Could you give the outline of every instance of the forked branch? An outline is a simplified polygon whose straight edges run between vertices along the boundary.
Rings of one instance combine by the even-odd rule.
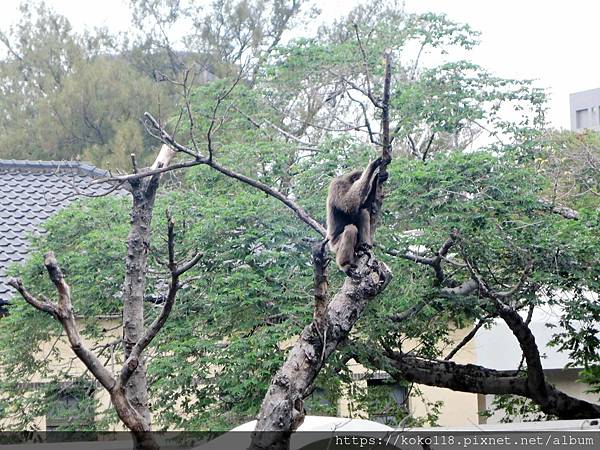
[[[140,357],[142,353],[152,341],[167,321],[175,302],[177,292],[181,286],[178,278],[197,264],[203,255],[202,253],[198,253],[188,261],[182,264],[178,264],[175,259],[175,240],[174,221],[168,213],[168,228],[167,233],[168,237],[167,242],[169,263],[168,264],[171,276],[168,293],[165,302],[161,311],[146,331],[142,338],[134,345],[129,356],[122,367],[120,374],[120,382],[124,386],[138,366]]]
[[[104,366],[94,353],[85,346],[78,331],[73,313],[69,286],[66,282],[53,252],[49,252],[44,255],[44,264],[50,278],[57,290],[59,299],[57,304],[52,303],[47,299],[40,300],[35,297],[25,288],[21,279],[11,279],[8,284],[17,290],[22,297],[33,307],[54,317],[62,326],[65,331],[71,347],[74,352],[98,381],[110,392],[114,387],[116,382],[111,373]]]

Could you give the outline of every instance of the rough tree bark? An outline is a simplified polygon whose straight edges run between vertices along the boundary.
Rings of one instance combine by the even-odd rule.
[[[308,393],[317,375],[329,357],[345,340],[369,301],[383,291],[392,278],[392,274],[386,266],[368,254],[362,254],[358,262],[357,276],[352,278],[348,277],[341,288],[327,306],[324,318],[315,317],[311,323],[305,327],[297,341],[289,353],[285,362],[274,377],[263,401],[258,418],[251,449],[289,449],[289,438],[292,431],[300,425],[304,416],[303,400]]]
[[[495,292],[481,276],[462,249],[464,264],[471,274],[471,278],[461,283],[445,277],[440,257],[447,254],[450,248],[461,241],[460,233],[456,229],[433,257],[425,257],[407,252],[387,252],[414,262],[432,267],[440,286],[438,296],[457,301],[479,301],[481,306],[489,312],[463,341],[457,345],[443,361],[421,358],[386,347],[380,359],[367,351],[355,352],[353,356],[359,362],[371,367],[386,371],[398,381],[407,381],[465,392],[488,394],[509,394],[530,398],[545,413],[563,419],[588,419],[600,417],[600,405],[574,398],[557,389],[546,381],[538,347],[528,321],[522,318],[516,307],[520,292],[524,289],[531,269],[531,264],[527,262],[521,278],[515,287],[505,292]],[[472,339],[485,322],[494,317],[499,317],[506,323],[518,342],[527,365],[524,374],[519,370],[499,371],[472,364],[460,365],[449,360],[468,340]],[[389,318],[396,323],[400,323],[418,313],[426,303],[421,303]],[[577,219],[571,215],[565,218],[572,220]],[[359,348],[364,344],[355,343]]]
[[[142,354],[132,360],[132,349],[142,338],[144,334],[144,295],[146,284],[147,262],[151,239],[151,225],[155,201],[160,179],[160,173],[152,176],[129,180],[129,189],[132,195],[131,224],[127,242],[127,251],[125,263],[126,271],[123,289],[123,345],[125,358],[129,367],[134,369],[126,372],[126,376],[121,377],[125,394],[129,403],[139,415],[144,431],[151,431],[151,415],[148,405],[148,389],[145,363]],[[169,165],[175,151],[163,144],[151,169],[160,169]],[[144,442],[138,442],[138,435],[133,434],[135,447],[144,448]],[[150,436],[144,435],[144,439],[148,440]]]
[[[132,195],[131,224],[127,242],[126,271],[123,287],[123,346],[126,360],[130,358],[132,349],[144,334],[144,295],[146,283],[147,261],[151,238],[151,223],[156,195],[161,175],[134,179],[129,182],[129,189]],[[130,403],[136,410],[142,419],[146,428],[151,429],[151,416],[148,406],[148,391],[144,358],[140,357],[125,386],[125,392]],[[168,165],[174,153],[167,146],[163,146],[151,169],[159,169]]]
[[[600,418],[600,405],[590,403],[567,395],[546,382],[539,351],[534,336],[529,327],[515,309],[505,304],[497,297],[494,301],[498,314],[508,326],[519,343],[527,365],[525,382],[527,391],[526,397],[531,398],[547,414],[555,415],[562,419]]]
[[[505,394],[516,395],[528,398],[537,403],[546,414],[554,415],[562,419],[587,419],[600,417],[600,405],[595,404],[571,397],[558,390],[544,380],[542,384],[532,387],[528,376],[519,375],[512,371],[499,371],[472,364],[461,365],[450,361],[430,360],[397,352],[386,353],[386,360],[385,367],[392,377],[398,380],[451,389],[456,391],[485,394]],[[374,366],[380,366],[379,362]]]
[[[381,144],[382,150],[382,162],[377,182],[375,188],[375,194],[374,199],[371,204],[371,229],[373,233],[380,218],[384,198],[383,183],[388,177],[387,167],[392,159],[392,137],[390,134],[390,105],[391,85],[392,63],[390,54],[386,52],[385,59],[385,67],[384,78],[383,97],[381,101],[373,104],[381,110],[381,130],[382,140]]]

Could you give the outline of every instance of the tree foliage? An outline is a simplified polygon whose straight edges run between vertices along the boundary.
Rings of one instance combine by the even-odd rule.
[[[452,329],[490,318],[490,303],[473,291],[461,297],[447,293],[477,274],[499,291],[519,284],[524,272],[528,275],[514,306],[518,311],[550,306],[560,311],[562,329],[554,340],[583,369],[583,379],[598,387],[599,211],[598,207],[597,136],[547,132],[544,127],[544,93],[528,81],[500,79],[468,61],[453,61],[447,54],[453,46],[467,51],[476,45],[478,33],[439,14],[408,14],[396,5],[376,1],[312,35],[284,42],[281,38],[301,4],[268,3],[275,13],[263,16],[248,2],[216,2],[210,15],[195,25],[196,37],[187,41],[197,54],[218,54],[222,78],[188,89],[190,112],[174,113],[169,123],[192,145],[205,146],[210,136],[216,161],[282,191],[323,222],[326,190],[332,177],[375,158],[381,137],[377,102],[383,87],[384,52],[392,53],[394,64],[391,106],[395,159],[391,166],[384,212],[376,237],[378,254],[391,268],[396,277],[383,295],[369,305],[346,346],[328,361],[314,391],[335,403],[350,378],[346,364],[351,357],[373,370],[391,370],[387,349],[398,348],[420,358],[435,359],[446,355]],[[177,249],[200,250],[205,256],[188,275],[170,319],[152,346],[148,370],[155,421],[163,428],[226,429],[254,416],[272,377],[283,360],[289,344],[310,319],[313,291],[310,249],[319,239],[276,200],[203,166],[173,177],[158,200],[153,228],[156,237],[166,228],[165,209],[186,231],[178,236]],[[16,77],[25,44],[0,66],[4,80],[6,117],[24,119],[40,137],[51,127],[46,121],[63,119],[73,130],[52,129],[42,155],[68,159],[77,151],[97,162],[124,166],[129,153],[151,145],[134,120],[155,98],[151,91],[157,89],[130,59],[87,53],[62,19],[38,13],[56,28],[54,39],[71,43],[56,80],[44,54],[33,79]],[[32,254],[25,268],[16,268],[27,284],[50,296],[52,288],[39,269],[43,252],[51,248],[59,257],[73,291],[74,307],[83,316],[89,338],[101,339],[104,331],[96,316],[119,314],[127,229],[126,198],[86,200],[66,209],[44,224],[46,233],[32,241]],[[3,387],[14,392],[36,373],[49,374],[53,361],[22,350],[56,339],[58,327],[21,302],[15,302],[9,317],[0,320],[0,367],[11,369]],[[190,13],[177,2],[132,1],[138,25],[153,19],[159,30]],[[152,243],[147,300],[159,304],[166,291],[165,243],[157,239]],[[44,406],[40,396],[1,398],[0,409],[10,410],[23,427]],[[444,264],[447,277],[437,278],[430,267],[402,255],[431,257],[459,229],[460,240]],[[0,154],[25,146],[23,128],[8,126],[0,142]],[[244,80],[230,89],[234,62],[247,50],[254,64]],[[162,62],[177,55],[170,43],[156,35],[145,43],[168,51]],[[578,208],[579,220],[567,220],[552,208],[556,204]],[[35,92],[39,83],[49,94],[25,96],[31,103],[20,103],[23,88]],[[393,319],[398,312],[421,305],[413,316],[399,323]],[[343,282],[342,276],[330,268],[331,292]],[[401,420],[408,411],[396,410],[387,414]],[[374,400],[355,394],[357,403]],[[37,36],[15,30],[33,42]],[[5,80],[19,80],[19,90]],[[218,129],[212,134],[215,117],[219,118]]]

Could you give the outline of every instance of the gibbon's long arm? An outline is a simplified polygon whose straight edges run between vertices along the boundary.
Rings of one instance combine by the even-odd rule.
[[[359,210],[366,202],[373,185],[373,178],[376,172],[376,169],[381,165],[381,159],[379,158],[370,163],[357,181],[353,183],[351,187],[345,195],[346,199],[345,203],[349,208],[349,213],[357,213]]]

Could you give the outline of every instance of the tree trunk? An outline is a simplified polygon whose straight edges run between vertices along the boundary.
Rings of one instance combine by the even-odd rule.
[[[144,304],[143,300],[145,287],[148,252],[150,248],[152,211],[153,207],[155,189],[152,193],[145,189],[147,183],[143,180],[138,183],[132,183],[132,191],[133,203],[131,217],[131,227],[128,238],[128,247],[126,261],[126,275],[124,285],[123,323],[123,338],[126,360],[129,356],[134,346],[144,334]],[[138,365],[125,386],[125,393],[129,401],[139,414],[149,428],[151,421],[148,405],[148,395],[146,373],[144,358],[140,358]]]
[[[147,263],[151,237],[151,225],[154,203],[159,182],[158,176],[130,181],[132,197],[131,227],[128,237],[128,244],[126,260],[126,274],[124,283],[123,326],[123,338],[125,359],[129,358],[133,348],[144,335],[144,296],[146,281]],[[136,360],[137,366],[123,387],[125,396],[129,404],[135,409],[137,416],[133,423],[140,422],[140,429],[136,426],[132,427],[128,425],[132,432],[135,449],[153,450],[158,448],[156,443],[151,434],[151,416],[148,404],[148,391],[146,369],[143,354]],[[120,408],[115,403],[116,410]],[[113,395],[113,404],[116,399]]]
[[[393,276],[386,265],[376,260],[369,254],[362,254],[357,268],[358,275],[355,279],[348,277],[340,290],[327,306],[324,322],[321,329],[317,320],[313,320],[302,332],[298,340],[290,352],[286,361],[274,377],[263,401],[252,440],[251,449],[289,449],[289,437],[301,422],[304,416],[303,401],[324,363],[329,357],[347,337],[366,306],[368,301],[383,291]]]

